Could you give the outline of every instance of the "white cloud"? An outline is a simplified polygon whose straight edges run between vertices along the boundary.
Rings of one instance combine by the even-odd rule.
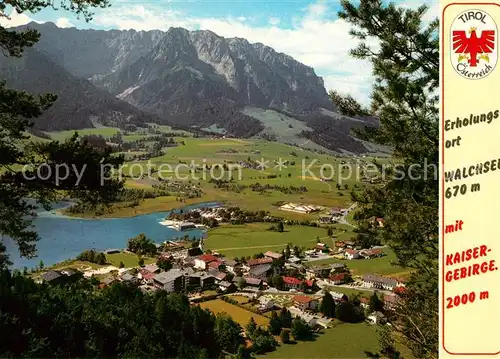
[[[279,18],[275,17],[271,17],[269,20],[269,24],[273,26],[277,26],[282,21]]]
[[[4,27],[6,28],[19,26],[24,25],[34,20],[25,14],[18,14],[14,9],[7,18],[3,17],[0,17],[0,26]]]
[[[69,19],[64,17],[60,17],[62,18],[58,18],[55,23],[59,28],[63,28],[74,27],[75,25],[71,23]]]

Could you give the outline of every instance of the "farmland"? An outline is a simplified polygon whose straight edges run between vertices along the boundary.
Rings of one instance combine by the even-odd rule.
[[[365,324],[366,323],[353,324],[341,323],[330,329],[325,330],[312,341],[304,341],[291,344],[283,344],[274,351],[265,355],[260,357],[267,359],[280,358],[297,359],[308,358],[312,359],[337,358],[365,358],[367,351],[374,353],[379,351],[378,336],[376,331],[376,327]]]
[[[179,145],[165,149],[164,155],[146,160],[137,160],[126,162],[120,171],[123,177],[127,176],[126,187],[151,190],[154,183],[158,183],[158,178],[180,180],[197,186],[204,192],[200,198],[186,198],[186,204],[200,203],[217,200],[249,210],[267,210],[273,215],[295,220],[306,219],[317,219],[316,215],[280,211],[275,205],[281,201],[312,204],[317,205],[347,207],[350,203],[350,190],[360,186],[359,180],[361,168],[359,161],[310,151],[305,149],[259,139],[195,138],[182,131],[176,131],[175,141]],[[116,205],[112,214],[103,214],[101,216],[126,217],[179,207],[176,196],[155,197],[141,202],[138,206],[130,207]],[[146,147],[151,145],[147,138],[152,135],[144,129],[128,133],[122,137],[125,142],[143,140]],[[79,135],[95,134],[107,138],[118,133],[118,128],[101,128],[78,130]],[[230,188],[221,188],[214,185],[211,180],[215,178],[230,180]],[[52,138],[61,140],[71,135],[74,131],[48,133]],[[148,167],[156,170],[151,179],[150,183],[146,184],[141,180],[148,172]],[[125,153],[127,159],[144,154],[143,149]],[[254,190],[248,187],[257,184],[269,187],[263,190]],[[170,128],[155,126],[154,131],[168,131]],[[205,164],[213,167],[203,173],[200,167]],[[253,167],[241,166],[242,162],[253,163]],[[288,188],[302,188],[302,191],[287,191]],[[321,181],[322,176],[331,180]],[[83,216],[94,216],[84,212]],[[221,168],[226,165],[226,169]]]
[[[215,299],[217,300],[213,300],[200,303],[200,307],[204,309],[208,309],[214,313],[226,313],[231,316],[233,320],[237,322],[243,327],[249,322],[252,317],[254,318],[255,322],[259,325],[265,326],[269,323],[269,319],[261,315],[256,314],[239,307],[235,305],[231,304],[219,299]]]
[[[281,233],[267,230],[271,224],[267,223],[251,223],[246,225],[222,226],[209,231],[208,238],[205,242],[207,248],[221,253],[230,258],[237,256],[249,256],[269,250],[280,251],[289,243],[292,245],[311,247],[315,245],[317,237],[326,237],[326,230],[323,228],[300,226],[285,226],[285,232]]]
[[[379,258],[373,258],[368,260],[362,259],[347,260],[329,259],[314,261],[306,264],[311,265],[318,266],[335,263],[343,263],[350,269],[353,275],[376,274],[384,275],[401,276],[409,273],[401,267],[390,264],[396,260],[395,252],[385,247],[384,251],[385,255]]]

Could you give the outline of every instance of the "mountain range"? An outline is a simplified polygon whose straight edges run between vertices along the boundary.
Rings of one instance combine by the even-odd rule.
[[[378,125],[375,119],[354,119],[339,115],[328,97],[322,78],[317,76],[313,69],[260,43],[252,44],[242,38],[223,38],[210,31],[190,31],[180,28],[171,28],[167,31],[82,30],[74,28],[59,28],[52,23],[31,23],[16,29],[34,28],[41,33],[40,41],[19,59],[0,57],[0,77],[6,80],[8,86],[36,93],[52,92],[58,95],[56,103],[35,122],[36,129],[45,130],[61,130],[87,128],[99,125],[122,127],[131,124],[139,125],[150,122],[163,123],[185,128],[215,129],[225,134],[240,137],[270,137],[293,144],[312,143],[318,148],[359,153],[368,152],[367,145],[350,135],[351,128]],[[277,123],[287,123],[287,129],[276,127]],[[283,136],[288,131],[294,135]],[[267,116],[261,116],[263,110]]]

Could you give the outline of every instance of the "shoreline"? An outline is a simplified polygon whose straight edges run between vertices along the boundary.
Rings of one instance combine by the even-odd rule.
[[[224,203],[224,201],[199,201],[186,204],[183,206],[166,206],[167,208],[159,210],[144,211],[144,212],[131,215],[126,215],[114,217],[109,217],[105,215],[101,216],[86,216],[82,217],[75,215],[71,215],[63,213],[63,211],[72,205],[65,206],[56,210],[48,211],[49,213],[54,212],[56,214],[50,217],[69,219],[80,220],[109,220],[116,219],[133,218],[141,216],[164,212],[170,212],[183,209],[194,206],[198,206],[206,204],[212,207],[222,206]]]

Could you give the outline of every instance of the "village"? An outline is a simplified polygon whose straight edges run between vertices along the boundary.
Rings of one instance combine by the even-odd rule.
[[[328,328],[334,319],[326,316],[320,311],[321,303],[326,293],[330,294],[337,304],[351,302],[363,310],[367,322],[373,324],[384,323],[385,318],[398,302],[398,295],[404,291],[404,280],[380,275],[374,273],[361,276],[353,276],[349,268],[349,263],[356,261],[372,260],[384,255],[382,248],[357,249],[353,241],[337,241],[333,248],[318,241],[315,246],[300,253],[293,253],[288,245],[282,252],[266,251],[250,259],[242,258],[230,259],[219,253],[203,249],[203,238],[196,246],[188,246],[182,242],[169,242],[160,248],[157,254],[156,262],[129,268],[119,268],[110,266],[96,270],[86,270],[81,273],[74,269],[50,270],[41,275],[40,280],[51,284],[64,283],[79,274],[90,279],[98,280],[100,289],[118,282],[138,287],[145,293],[161,291],[186,294],[193,305],[200,305],[214,311],[227,310],[227,306],[234,306],[252,316],[269,316],[269,313],[285,308],[295,317],[301,318],[313,329]],[[384,307],[376,311],[370,311],[370,298],[373,294],[379,297]],[[338,262],[323,265],[314,265],[315,261],[323,258],[335,258]],[[202,213],[210,217],[217,217],[217,211]],[[215,304],[224,302],[224,308],[220,309]],[[109,250],[107,254],[116,253],[120,250]]]

